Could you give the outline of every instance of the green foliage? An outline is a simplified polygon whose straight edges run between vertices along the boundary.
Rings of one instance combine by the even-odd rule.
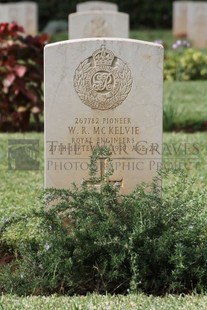
[[[191,48],[178,50],[172,51],[166,51],[166,58],[164,64],[164,79],[170,81],[176,80],[177,81],[201,80],[207,80],[207,56],[206,52]]]
[[[133,28],[137,27],[158,28],[168,28],[171,26],[172,14],[172,2],[169,0],[161,0],[156,2],[149,0],[141,1],[143,0],[127,0],[129,1],[122,0],[118,0],[113,2],[115,2],[119,5],[120,11],[126,12],[130,14],[131,27]]]
[[[110,154],[105,148],[99,151],[95,150],[91,160],[91,172],[89,182],[84,181],[80,189],[74,185],[74,190],[64,190],[50,189],[45,192],[44,199],[44,207],[39,211],[31,211],[28,215],[13,216],[2,221],[1,230],[1,241],[15,257],[11,263],[1,266],[0,275],[1,290],[7,293],[12,292],[20,295],[31,294],[49,294],[54,292],[72,294],[85,294],[89,292],[107,293],[126,293],[130,291],[141,291],[149,294],[182,293],[206,290],[207,286],[207,214],[206,203],[207,193],[201,189],[195,188],[192,180],[181,171],[174,171],[162,172],[161,176],[164,180],[162,186],[162,196],[160,192],[160,179],[155,180],[151,187],[144,185],[140,186],[129,195],[123,196],[118,195],[118,189],[109,183],[108,178],[111,172],[109,167],[101,180],[96,178],[95,162],[101,159],[110,160]],[[22,231],[23,226],[28,229]]]
[[[70,257],[68,257],[68,247],[70,246],[67,242],[67,236],[60,220],[51,213],[40,212],[36,213],[34,210],[30,216],[16,217],[4,223],[1,231],[9,244],[15,256],[15,260],[11,263],[3,267],[0,274],[0,281],[3,285],[3,291],[12,291],[20,295],[50,293],[56,290],[59,284],[58,288],[61,293],[61,283],[65,283],[65,275],[69,276],[70,265],[71,265]],[[14,235],[18,228],[18,226],[25,225],[29,226],[32,221],[36,221],[36,228],[35,233],[28,230],[27,235]],[[13,233],[6,228],[11,225]]]
[[[144,195],[142,200],[136,192],[133,200],[137,200],[136,207],[137,215],[134,217],[136,222],[133,237],[133,248],[135,252],[136,279],[137,287],[144,292],[155,294],[170,293],[188,293],[195,289],[198,293],[206,289],[207,285],[206,277],[207,265],[207,230],[206,232],[207,222],[206,218],[207,212],[205,201],[206,192],[198,192],[193,189],[193,182],[182,173],[177,171],[165,173],[165,177],[169,182],[162,188],[162,198],[160,201],[154,196]]]
[[[49,190],[44,197],[47,211],[33,212],[28,216],[15,217],[5,221],[2,226],[2,237],[16,253],[17,259],[12,265],[4,267],[0,281],[4,278],[3,290],[16,292],[17,294],[42,293],[49,293],[53,291],[73,293],[84,293],[92,291],[104,292],[109,291],[114,292],[126,290],[129,285],[129,263],[126,259],[127,247],[127,232],[130,228],[132,213],[127,206],[121,209],[118,201],[117,190],[106,182],[108,173],[103,177],[100,192],[97,192],[95,184],[97,180],[95,176],[96,171],[93,167],[100,155],[108,157],[109,153],[101,148],[99,155],[95,151],[91,161],[91,178],[88,186],[84,181],[81,189],[72,191],[60,190]],[[20,222],[26,226],[35,221],[37,225],[37,236],[29,230],[27,236],[16,234]],[[53,206],[54,201],[59,202]],[[15,233],[11,233],[12,229]]]

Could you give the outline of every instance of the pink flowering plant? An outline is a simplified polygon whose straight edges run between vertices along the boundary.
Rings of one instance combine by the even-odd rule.
[[[173,42],[172,48],[174,49],[189,48],[191,46],[189,41],[185,40],[179,40],[181,39],[177,40],[174,44]]]
[[[43,82],[43,48],[47,41],[47,35],[34,36],[26,35],[22,27],[19,26],[15,23],[1,23],[0,26],[0,130],[5,131],[23,131],[28,130],[32,114],[37,130],[40,122],[40,116],[43,111],[43,90],[42,86]]]

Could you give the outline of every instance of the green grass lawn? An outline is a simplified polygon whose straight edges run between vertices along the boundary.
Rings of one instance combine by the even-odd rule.
[[[150,30],[131,30],[130,33],[130,38],[133,39],[147,41],[153,42],[159,40],[160,40],[164,41],[167,46],[167,47],[171,47],[173,43],[177,41],[177,38],[174,38],[172,35],[172,31],[170,30],[154,30],[148,29]]]
[[[26,297],[18,297],[10,295],[0,297],[0,309],[10,310],[15,309],[24,310],[22,309],[38,310],[42,309],[47,310],[61,309],[74,310],[119,310],[129,309],[134,310],[180,310],[206,310],[207,296],[200,295],[176,296],[171,295],[164,297],[158,297],[146,296],[142,294],[130,294],[127,296],[112,296],[108,295],[104,296],[93,294],[86,296],[60,297],[53,295],[49,297],[40,296]]]
[[[157,30],[131,30],[130,33],[130,38],[140,40],[153,42],[156,40],[162,40],[166,43],[168,47],[172,47],[171,46],[177,39],[172,37],[172,31],[170,30],[159,30],[155,29]],[[63,40],[67,40],[68,38],[68,34],[66,33],[61,33],[54,35],[51,39],[52,42],[57,42]]]
[[[22,134],[0,134],[0,172],[1,176],[0,183],[0,218],[8,213],[13,212],[24,212],[34,206],[35,206],[38,196],[41,194],[43,186],[43,134],[34,133]],[[40,148],[39,156],[40,168],[39,170],[29,171],[22,171],[8,170],[8,160],[7,156],[8,148],[8,139],[38,139]]]
[[[207,81],[189,81],[185,82],[164,82],[164,105],[168,104],[168,103],[172,106],[175,113],[174,122],[177,127],[180,127],[188,125],[192,125],[195,129],[201,125],[202,123],[206,122],[206,129],[207,127],[207,95],[206,91],[207,85]]]

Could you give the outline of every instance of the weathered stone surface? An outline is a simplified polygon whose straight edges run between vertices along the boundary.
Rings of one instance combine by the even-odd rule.
[[[198,48],[207,48],[207,2],[190,2],[188,5],[188,14],[187,31],[187,35],[191,42],[192,42],[192,46]]]
[[[118,11],[118,6],[116,4],[108,2],[102,1],[88,1],[86,2],[77,4],[76,9],[77,12],[89,11],[94,10],[114,11]]]
[[[162,132],[162,104],[163,82],[163,49],[161,45],[141,41],[125,39],[100,38],[96,39],[71,40],[47,45],[45,49],[45,187],[70,188],[73,181],[80,186],[83,179],[87,180],[89,159],[92,153],[92,149],[98,146],[108,146],[112,153],[114,172],[111,181],[121,186],[120,192],[124,194],[131,192],[139,183],[151,181],[156,174],[161,164]]]
[[[89,12],[73,13],[69,15],[69,38],[72,39],[88,38],[93,37],[109,37],[128,38],[129,34],[129,15],[125,13],[121,13],[105,11],[87,11]]]
[[[173,35],[177,37],[186,37],[187,33],[187,25],[188,5],[189,1],[176,1],[174,2],[173,3]]]
[[[32,35],[36,35],[38,30],[38,11],[37,4],[34,2],[17,2],[19,3],[14,3],[0,4],[0,23],[5,22],[15,22],[23,27],[26,33]]]

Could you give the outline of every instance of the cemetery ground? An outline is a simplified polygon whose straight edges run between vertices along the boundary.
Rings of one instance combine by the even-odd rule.
[[[4,134],[0,134],[1,143],[0,146],[0,169],[1,173],[0,200],[0,228],[5,219],[21,216],[26,220],[15,224],[3,235],[4,241],[8,240],[10,244],[17,244],[36,237],[38,233],[37,228],[37,221],[32,216],[32,221],[28,221],[27,218],[31,219],[31,215],[34,210],[38,212],[41,208],[43,201],[39,198],[42,194],[44,165],[43,160],[43,133],[28,132],[24,134],[20,133]],[[192,190],[198,193],[204,189],[207,184],[206,157],[206,142],[207,138],[206,111],[206,101],[207,97],[206,93],[207,81],[178,82],[165,82],[164,98],[164,120],[168,119],[168,123],[164,123],[165,131],[163,137],[164,138],[165,152],[163,158],[167,168],[176,168],[180,171],[185,165],[182,163],[187,163],[187,171],[189,180],[192,176],[195,180]],[[161,297],[148,296],[141,293],[136,295],[132,293],[126,296],[120,295],[115,296],[111,295],[99,295],[93,294],[86,296],[77,296],[69,297],[53,295],[47,297],[41,296],[19,297],[16,295],[3,295],[0,298],[0,309],[118,309],[206,309],[207,298],[204,291],[204,294],[179,295],[168,295]],[[39,141],[39,151],[38,160],[40,164],[39,170],[33,171],[22,171],[8,170],[8,160],[7,156],[8,148],[8,139],[35,139]],[[137,39],[138,33],[140,39],[152,41],[159,38],[167,42],[167,44],[172,44],[173,40],[170,31],[152,32],[143,31],[139,32],[132,32],[131,37]],[[164,186],[169,180],[163,178]],[[60,37],[65,40],[64,34]],[[198,220],[201,215],[198,212]],[[175,132],[171,132],[173,128]]]
[[[1,162],[0,166],[1,170],[0,205],[0,220],[14,216],[23,216],[25,219],[25,223],[19,223],[9,230],[6,237],[11,242],[24,242],[29,238],[33,238],[37,232],[35,219],[29,223],[26,219],[30,217],[32,209],[38,211],[41,207],[41,201],[39,198],[42,192],[43,182],[43,133],[30,133],[22,134],[17,133],[13,134],[1,134],[0,137],[2,142],[0,151],[1,157]],[[148,296],[141,293],[135,294],[132,293],[126,296],[122,295],[106,295],[90,294],[86,296],[74,296],[70,297],[54,295],[48,296],[34,296],[20,297],[14,294],[2,295],[0,298],[0,309],[83,309],[141,309],[145,310],[150,309],[184,309],[189,310],[206,309],[207,298],[205,294],[175,295],[170,294],[163,297]],[[8,139],[22,139],[20,138],[34,139],[38,139],[40,142],[39,156],[40,166],[38,171],[8,171],[7,166],[7,147]],[[198,162],[196,166],[193,165],[189,171],[189,177],[195,177],[196,181],[195,186],[195,190],[199,191],[202,187],[207,185],[206,156],[206,145],[207,133],[195,133],[191,134],[181,133],[164,133],[164,143],[171,145],[171,143],[178,144],[184,142],[196,143],[199,147],[199,153],[196,157]]]
[[[18,224],[14,224],[13,228],[8,230],[6,238],[13,244],[21,242],[25,242],[28,238],[31,239],[38,234],[36,218],[32,218],[31,222],[26,219],[31,217],[32,210],[37,211],[41,209],[42,202],[40,198],[42,193],[43,181],[43,133],[27,133],[25,134],[15,133],[13,134],[1,134],[1,148],[0,152],[1,156],[1,172],[0,205],[1,205],[0,216],[1,220],[8,219],[13,216],[23,216],[24,220]],[[148,296],[141,293],[135,294],[132,293],[126,296],[122,295],[106,295],[90,294],[86,296],[74,296],[70,297],[54,295],[48,296],[34,296],[20,297],[14,294],[4,295],[0,296],[0,309],[96,309],[121,309],[125,308],[130,309],[189,309],[206,309],[206,297],[205,293],[201,294],[179,295],[167,295],[163,297]],[[187,143],[196,144],[199,148],[199,154],[196,154],[195,159],[188,173],[190,178],[195,177],[194,190],[198,192],[207,185],[206,156],[206,142],[207,136],[206,132],[188,134],[179,132],[180,133],[164,133],[164,144],[177,146],[181,143]],[[7,166],[7,155],[8,139],[22,139],[20,138],[34,139],[38,139],[40,148],[38,157],[40,164],[39,170],[35,171],[8,171]],[[174,153],[172,162],[175,162]],[[198,219],[201,214],[197,213]]]
[[[93,295],[83,296],[66,297],[53,295],[49,297],[45,296],[43,297],[39,296],[23,297],[8,295],[0,297],[0,307],[4,310],[17,309],[22,310],[26,309],[35,310],[49,310],[53,309],[62,310],[74,310],[78,309],[99,310],[107,310],[105,309],[114,310],[114,309],[121,310],[125,309],[136,310],[180,310],[206,310],[207,296],[203,295],[196,295],[176,296],[170,295],[163,297],[159,297],[147,296],[143,294],[130,294],[126,296],[120,295],[116,296],[91,294]]]

